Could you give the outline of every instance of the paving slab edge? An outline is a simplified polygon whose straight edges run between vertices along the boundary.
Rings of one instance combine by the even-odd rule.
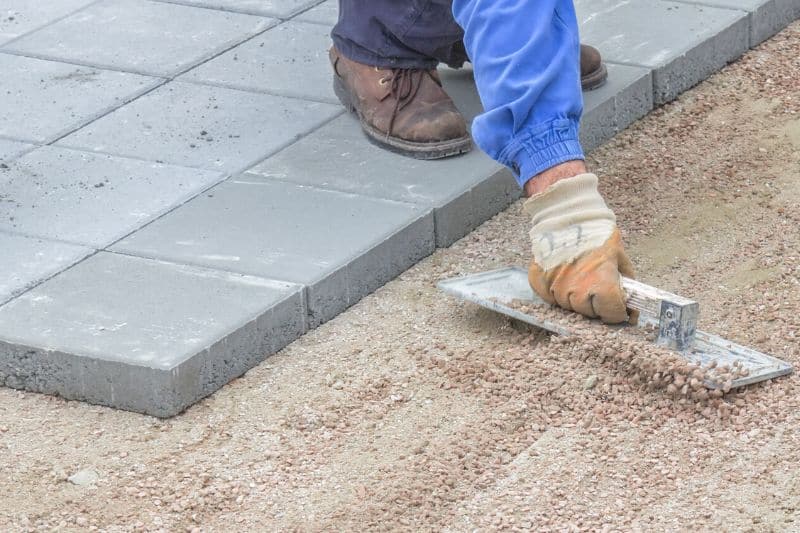
[[[175,416],[297,339],[308,330],[305,287],[289,283],[295,288],[268,307],[244,319],[238,326],[216,338],[198,352],[184,356],[181,361],[169,368],[135,363],[65,351],[50,347],[33,346],[8,338],[0,338],[0,385],[11,388],[59,396],[64,398],[136,412],[162,418]],[[176,264],[172,265],[181,268],[194,268]],[[245,278],[256,277],[236,275]],[[152,262],[170,264],[162,261]]]

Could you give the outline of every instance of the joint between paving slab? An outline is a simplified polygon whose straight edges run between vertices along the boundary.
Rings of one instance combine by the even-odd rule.
[[[229,331],[222,333],[220,337],[211,339],[204,347],[198,349],[196,353],[202,353],[223,340],[231,334],[239,331],[245,326],[274,311],[275,307],[285,303],[295,297],[299,296],[301,308],[298,316],[301,320],[299,331],[291,333],[288,338],[288,342],[268,348],[266,352],[259,350],[258,355],[270,356],[277,352],[309,330],[308,325],[306,302],[303,297],[304,285],[294,282],[273,279],[255,275],[217,269],[206,266],[200,266],[158,259],[145,258],[124,254],[116,254],[112,252],[103,252],[109,255],[134,258],[140,261],[150,262],[159,265],[166,265],[181,270],[190,270],[196,272],[203,272],[220,279],[229,280],[234,276],[239,283],[245,282],[283,291],[285,296],[273,302],[266,308],[262,308],[246,316]],[[187,361],[185,357],[172,368],[161,366],[151,366],[146,364],[126,362],[122,363],[127,366],[173,371]],[[67,355],[76,356],[88,356],[98,360],[112,362],[116,360],[100,356],[93,352],[83,352],[71,348]],[[0,343],[19,344],[21,340],[4,334],[0,339]],[[59,274],[96,255],[100,252],[96,251],[62,270]],[[35,287],[30,287],[1,304],[0,307],[30,291]],[[36,285],[38,286],[54,277],[58,274],[54,274]],[[29,345],[34,348],[50,351],[52,349]],[[191,359],[194,355],[190,354],[188,358]]]
[[[133,69],[126,70],[110,64],[100,63],[91,63],[72,59],[68,59],[31,52],[23,52],[0,47],[0,53],[43,60],[111,71],[138,75],[162,79],[170,81],[242,44],[270,30],[283,23],[281,19],[270,17],[259,17],[265,20],[271,20],[267,27],[257,31],[242,40],[234,40],[224,43],[220,49],[200,58],[182,67],[174,73],[166,74],[153,71]]]
[[[25,57],[55,63],[73,65],[86,68],[91,68],[126,74],[140,75],[156,80],[139,91],[132,94],[113,105],[92,115],[77,125],[56,134],[42,141],[21,140],[5,136],[0,137],[36,145],[38,147],[51,145],[128,104],[168,83],[170,79],[158,76],[143,75],[139,73],[116,69],[110,69],[73,61],[64,61],[47,57],[7,50],[0,49],[0,53],[17,57]]]
[[[247,185],[264,186],[272,181],[282,183],[304,189],[310,189],[328,192],[332,192],[348,196],[378,200],[407,207],[429,207],[424,204],[371,195],[332,187],[304,184],[281,178],[274,178],[248,172],[241,172],[228,178],[227,181],[231,183]],[[252,176],[257,179],[248,180],[244,178],[248,176]],[[466,193],[473,189],[469,189]]]
[[[146,95],[167,84],[170,81],[162,78],[156,78],[159,80],[141,91],[121,100],[118,105],[114,105],[91,116],[86,120],[75,127],[71,128],[64,133],[59,133],[50,138],[44,145],[49,146],[54,144],[81,129],[110,114],[141,97]],[[86,152],[87,150],[81,150],[70,147],[65,147],[78,151]],[[88,150],[92,153],[103,153],[93,150]],[[108,155],[116,155],[114,154],[105,154]],[[147,160],[152,163],[154,161]]]
[[[8,298],[0,301],[0,308],[29,292],[44,283],[52,279],[80,263],[94,256],[102,250],[93,249],[91,252],[74,262],[69,264],[50,275],[45,277],[28,287],[12,295]],[[37,238],[41,238],[13,232],[5,231],[4,233],[11,235],[17,235],[25,237]],[[53,242],[69,244],[75,244],[58,239],[48,239],[47,240]]]
[[[168,258],[159,253],[135,252],[124,250],[106,248],[103,252],[133,258],[159,261],[170,264],[201,268],[230,274],[250,276],[298,286],[307,288],[328,278],[330,274],[322,273],[314,279],[301,282],[274,276],[264,276],[236,269],[214,266],[195,261],[190,257],[185,257],[180,259]],[[430,218],[431,224],[429,239],[432,246],[425,256],[435,251],[435,229],[433,225],[434,212],[433,208],[421,209],[416,206],[412,206],[416,211],[414,218],[406,224],[391,227],[384,233],[376,237],[377,244],[370,244],[365,247],[348,251],[348,259],[337,271],[347,272],[351,265],[367,255],[371,250],[380,248],[383,244],[402,235],[410,228],[414,227],[418,224],[424,224],[426,220]],[[310,311],[312,307],[309,293],[303,293],[306,295],[305,304],[309,310],[307,324],[314,322]],[[396,201],[380,200],[391,204],[408,205]],[[354,304],[359,298],[352,302],[348,297],[348,307]],[[263,186],[269,185],[263,181],[256,184]],[[324,321],[328,320],[334,316],[328,316]],[[377,289],[380,285],[373,289]]]
[[[0,47],[0,52],[2,52],[4,47],[17,41],[33,33],[41,30],[64,20],[65,19],[92,7],[104,1],[105,0],[96,0],[85,5],[62,16],[54,19],[47,22],[13,38],[10,40],[3,43]]]
[[[304,327],[305,331],[310,331],[319,327],[313,325],[311,309],[310,292],[310,286],[303,284],[301,293],[304,309],[303,319],[304,321]]]
[[[173,81],[178,77],[199,66],[276,27],[283,22],[278,19],[272,18],[273,22],[263,29],[243,39],[231,43],[199,61],[194,62],[183,69],[167,77],[159,76],[147,76],[159,80],[151,87],[122,101],[119,105],[113,107],[83,123],[78,127],[49,141],[46,145],[51,145],[85,127],[142,97]],[[88,149],[83,149],[96,153],[119,156],[118,154]],[[36,57],[39,59],[65,63],[63,61],[42,57]],[[84,65],[80,63],[71,63],[82,66],[100,68],[93,65]],[[132,72],[115,69],[116,71],[130,74]],[[132,159],[137,159],[152,162],[152,160],[132,157]],[[80,151],[82,147],[67,146]],[[25,57],[30,57],[23,54],[10,54]],[[186,168],[203,168],[201,167],[187,166]],[[7,53],[1,49],[0,53]],[[142,74],[133,72],[134,74]]]
[[[241,10],[235,9],[227,9],[223,7],[219,7],[187,3],[181,0],[149,0],[153,2],[176,5],[187,7],[219,12],[228,13],[241,14],[269,18],[273,18],[283,22],[289,21],[299,15],[322,4],[326,0],[318,0],[313,4],[304,8],[301,8],[287,16],[281,16],[273,14],[267,14],[246,9]]]
[[[125,74],[133,74],[153,78],[161,79],[167,81],[172,78],[159,74],[154,74],[146,72],[134,70],[125,70],[111,65],[107,66],[66,58],[58,58],[33,52],[24,52],[0,47],[0,54],[3,54],[40,60],[54,63],[58,63],[80,67],[89,68]]]
[[[284,150],[321,128],[325,126],[334,120],[345,114],[347,110],[341,109],[338,113],[326,120],[317,124],[309,130],[301,133],[293,139],[281,145],[267,155],[262,157],[242,168],[230,173],[231,176],[234,176],[245,173],[250,169],[260,164]]]
[[[0,228],[0,233],[8,235],[23,237],[31,239],[41,240],[74,246],[77,246],[96,249],[101,249],[90,244],[78,242],[56,237],[52,237],[47,235],[33,233],[7,228]]]
[[[179,81],[186,83],[184,80],[177,80],[177,78],[202,65],[253,39],[254,39],[275,28],[286,21],[276,17],[272,17],[260,16],[266,20],[271,19],[273,22],[269,24],[264,28],[248,36],[241,40],[230,41],[222,47],[209,55],[186,66],[180,70],[166,77],[167,81]],[[176,2],[167,2],[160,0],[150,0],[155,2],[167,3],[175,5],[181,5],[185,7],[193,7],[185,4],[180,4]],[[244,91],[248,93],[253,91]]]
[[[150,0],[151,2],[165,4],[174,5],[196,9],[200,9],[208,11],[227,13],[239,14],[269,18],[273,18],[281,20],[283,19],[275,15],[266,15],[266,14],[250,10],[238,10],[228,9],[224,7],[220,7],[198,4],[190,3],[180,0]]]
[[[118,250],[113,250],[109,247],[102,250],[97,250],[96,253],[100,252],[139,259],[154,261],[177,266],[196,268],[228,274],[240,276],[246,276],[264,280],[295,285],[304,289],[308,288],[305,284],[280,278],[268,277],[260,276],[256,274],[242,272],[225,268],[211,267],[205,264],[198,263],[187,261],[178,261],[157,256],[144,254],[139,255],[135,253]],[[120,241],[115,241],[115,244]]]
[[[732,11],[737,11],[745,13],[750,14],[754,13],[754,11],[750,11],[744,8],[740,8],[722,5],[720,4],[707,3],[702,1],[686,0],[669,0],[676,3],[693,5],[710,8]]]
[[[258,185],[272,181],[300,187],[305,187],[318,190],[383,201],[399,204],[400,205],[418,207],[427,207],[430,205],[422,201],[418,202],[394,199],[383,196],[369,194],[329,185],[309,184],[303,184],[283,177],[275,176],[268,176],[245,170],[233,175],[228,178],[228,182]],[[448,197],[440,205],[429,207],[435,211],[447,207],[450,203],[456,200],[465,194],[470,194],[479,186],[487,180],[485,179],[479,179],[470,185],[468,189],[455,192]],[[259,165],[267,159],[266,158],[250,168],[251,169]],[[251,176],[254,179],[246,179]]]
[[[28,147],[15,154],[15,155],[1,160],[0,162],[5,164],[13,162],[39,148],[46,145],[40,144],[42,143],[26,140],[22,140],[11,137],[5,136],[0,135],[0,140],[4,140],[16,142],[22,144],[30,145]]]
[[[217,186],[226,181],[231,176],[228,174],[222,174],[220,178],[201,190],[197,193],[187,198],[183,201],[173,206],[169,209],[138,227],[134,229],[117,239],[103,247],[103,251],[115,253],[108,249],[140,230],[168,215],[177,209],[188,203]],[[136,257],[134,254],[120,254],[123,255],[130,255]],[[197,169],[201,171],[206,169]]]
[[[283,20],[273,17],[267,17],[261,16],[265,20],[271,20],[266,27],[240,40],[232,40],[225,43],[217,50],[202,58],[196,61],[191,63],[168,77],[171,81],[188,72],[249,41],[261,35],[266,32],[271,30],[283,23]]]
[[[190,197],[175,205],[170,209],[105,246],[103,250],[108,251],[109,247],[113,246],[125,238],[168,215],[177,209],[188,203],[222,183],[227,181],[233,176],[239,175],[243,173],[248,169],[253,167],[306,136],[310,134],[317,129],[323,126],[342,115],[346,111],[342,110],[341,111],[322,123],[316,125],[296,138],[281,146],[265,157],[260,157],[255,161],[249,162],[243,167],[232,172],[225,173],[221,173],[220,178]],[[94,150],[68,145],[63,145],[59,144],[58,147],[67,149],[78,152],[100,154],[131,159],[153,163],[154,161],[150,159],[129,156]],[[186,168],[190,168],[198,170],[210,170],[205,167],[185,165],[174,165]],[[155,161],[160,164],[168,164],[163,162]],[[168,82],[165,82],[159,86],[162,86]],[[79,243],[69,243],[72,244],[81,244]]]
[[[604,60],[605,64],[633,67],[645,69],[650,72],[650,94],[653,104],[649,112],[664,105],[669,102],[658,102],[656,97],[657,95],[657,69],[647,65],[640,64],[635,62],[613,61]],[[612,138],[613,136],[622,131],[630,124],[620,128],[615,119],[615,133],[607,138],[601,139],[599,143],[595,148],[597,148]],[[677,99],[684,91],[680,91],[672,100]],[[697,81],[695,85],[707,79],[707,76]],[[748,21],[748,33],[749,31],[749,19]]]
[[[118,153],[114,153],[103,150],[88,148],[74,145],[64,144],[51,144],[38,145],[37,147],[52,146],[62,149],[88,154],[93,154],[102,155],[127,159],[149,163],[154,163],[164,165],[180,167],[190,169],[208,171],[209,169],[198,165],[182,164],[175,164],[167,162],[163,160],[158,160],[132,155],[122,155]],[[229,177],[231,173],[224,174]]]
[[[314,20],[308,20],[302,19],[304,20],[296,20],[296,22],[300,23],[307,24],[324,27],[330,29],[332,29],[332,25],[330,23],[322,22]],[[293,19],[289,19],[286,21],[295,21],[295,17],[291,18]]]
[[[291,20],[323,4],[327,0],[318,0],[313,3],[297,11],[293,14],[284,20]]]
[[[755,11],[750,11],[743,8],[742,9],[716,4],[706,3],[701,1],[683,0],[671,0],[677,3],[705,7],[709,8],[740,12],[746,14],[747,21],[748,41],[748,48],[752,48],[758,43],[754,43],[752,37],[753,33],[754,17]],[[716,36],[720,35],[722,31],[714,35]]]
[[[203,189],[171,207],[159,215],[99,248],[91,244],[55,238],[47,236],[13,230],[0,229],[0,232],[36,239],[41,239],[78,246],[93,248],[97,251],[105,251],[111,253],[115,253],[108,249],[131,235],[166,216],[172,212],[224,182],[232,176],[230,174],[220,173],[220,177]],[[150,163],[154,161],[140,158],[130,158],[113,154],[101,154],[122,158],[132,159]],[[59,145],[58,149],[64,149],[81,153],[99,153],[97,152],[88,152],[70,147],[63,147]],[[181,167],[184,168],[191,168],[197,170],[208,170],[203,168],[191,167]],[[130,255],[133,257],[140,257],[133,254],[120,254],[123,255]],[[180,165],[170,165],[176,167]],[[167,163],[158,163],[168,165]]]
[[[0,134],[0,140],[4,140],[22,143],[31,144],[39,146],[44,146],[44,144],[39,141],[11,136],[10,135]]]
[[[266,27],[253,33],[240,40],[233,40],[223,44],[221,48],[181,68],[174,73],[167,75],[150,71],[133,69],[127,70],[111,65],[92,63],[71,59],[60,58],[32,52],[23,52],[4,48],[9,44],[27,35],[21,35],[0,46],[0,52],[5,54],[79,66],[129,74],[133,74],[171,81],[193,69],[245,43],[282,24],[285,20],[275,17],[262,16],[258,17],[270,22],[266,26]],[[103,1],[99,0],[54,22],[59,21]],[[153,1],[186,7],[193,7],[173,2],[164,2],[160,0],[150,0]],[[50,25],[49,23],[37,29],[42,29]]]
[[[94,248],[98,251],[106,251],[112,253],[108,248],[114,245],[138,231],[168,215],[172,212],[224,182],[230,178],[232,174],[226,173],[220,173],[219,178],[189,197],[171,207],[159,215],[99,248],[90,244],[54,238],[13,230],[0,230],[7,233],[31,238],[42,239],[73,245]],[[63,149],[80,153],[92,153],[152,163],[155,161],[143,158],[123,156],[101,152],[83,150],[75,147],[58,145],[58,149]],[[162,162],[155,162],[160,164],[197,170],[209,170],[199,167],[192,167],[180,165],[174,165]],[[130,255],[134,257],[139,257],[132,254],[121,254],[124,255]]]
[[[235,169],[228,173],[228,177],[241,174],[259,164],[263,161],[301,140],[329,122],[344,113],[346,111],[342,110],[328,120],[315,124],[307,129],[300,132],[292,138],[279,145],[265,156],[260,156],[255,160]],[[325,103],[327,105],[331,105],[333,104]]]
[[[56,139],[49,141],[44,145],[52,145],[81,129],[146,95],[172,82],[190,85],[216,87],[251,94],[268,94],[227,87],[223,87],[207,84],[200,84],[181,80],[167,79],[160,79],[160,82],[142,92],[97,116],[93,117],[88,121],[64,134],[59,134]],[[341,115],[346,111],[342,110],[328,120],[315,125],[308,130],[300,132],[296,137],[279,146],[273,151],[228,173],[228,176],[239,174],[258,164],[294,143],[302,139]],[[69,148],[73,150],[114,156],[166,164],[160,161],[106,151],[93,149],[88,147],[68,144],[58,144],[59,147]],[[201,170],[218,170],[213,168],[194,165],[176,165],[188,168],[193,168]],[[335,105],[331,102],[320,102],[295,97],[291,99],[307,102],[321,103],[325,105]],[[291,97],[280,96],[286,99]]]
[[[128,74],[132,74],[154,78],[162,79],[168,81],[172,77],[162,74],[149,71],[133,69],[124,69],[110,64],[92,63],[75,59],[57,57],[29,51],[21,51],[10,49],[0,48],[0,53],[17,56],[71,65],[88,68]]]
[[[245,92],[275,96],[297,100],[326,104],[340,104],[339,100],[334,98],[325,99],[308,96],[301,96],[286,92],[244,86],[233,83],[219,82],[203,80],[199,80],[186,78],[187,79],[174,80],[181,82],[201,86],[205,86],[218,88],[235,90]]]
[[[632,62],[612,60],[603,59],[603,62],[608,65],[617,65],[622,66],[635,67],[645,69],[651,71],[651,72],[655,70],[654,67],[648,65],[642,64],[636,62]]]
[[[38,145],[34,145],[24,149],[18,153],[11,157],[8,157],[4,159],[0,160],[0,163],[6,164],[11,163],[16,161],[22,157],[27,155],[37,149],[42,147]]]

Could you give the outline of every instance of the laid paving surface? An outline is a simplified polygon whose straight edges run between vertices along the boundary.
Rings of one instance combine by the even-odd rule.
[[[0,384],[161,416],[174,415],[368,294],[436,249],[451,244],[514,201],[520,192],[508,172],[478,151],[448,161],[422,162],[387,153],[369,144],[332,95],[327,57],[328,35],[338,9],[333,0],[62,0],[58,2],[0,1],[0,209],[0,264],[6,274],[0,282]],[[609,64],[610,83],[586,96],[581,136],[587,150],[596,147],[659,104],[670,100],[800,16],[797,0],[636,1],[576,0],[584,40],[599,46]],[[441,69],[445,84],[469,120],[481,110],[470,71]]]

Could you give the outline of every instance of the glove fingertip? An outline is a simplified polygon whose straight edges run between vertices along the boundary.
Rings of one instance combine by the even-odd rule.
[[[596,314],[604,323],[611,324],[617,324],[625,322],[630,319],[627,311],[626,304],[625,294],[620,285],[616,291],[610,291],[602,293],[597,293],[592,299],[592,306]]]

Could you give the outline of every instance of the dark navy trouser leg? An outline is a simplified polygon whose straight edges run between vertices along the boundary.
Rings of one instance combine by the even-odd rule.
[[[452,11],[452,0],[339,0],[339,20],[332,33],[332,38],[337,49],[348,58],[361,63],[382,67],[401,68],[433,68],[440,62],[459,68],[467,58],[463,43],[463,31],[454,19]]]

